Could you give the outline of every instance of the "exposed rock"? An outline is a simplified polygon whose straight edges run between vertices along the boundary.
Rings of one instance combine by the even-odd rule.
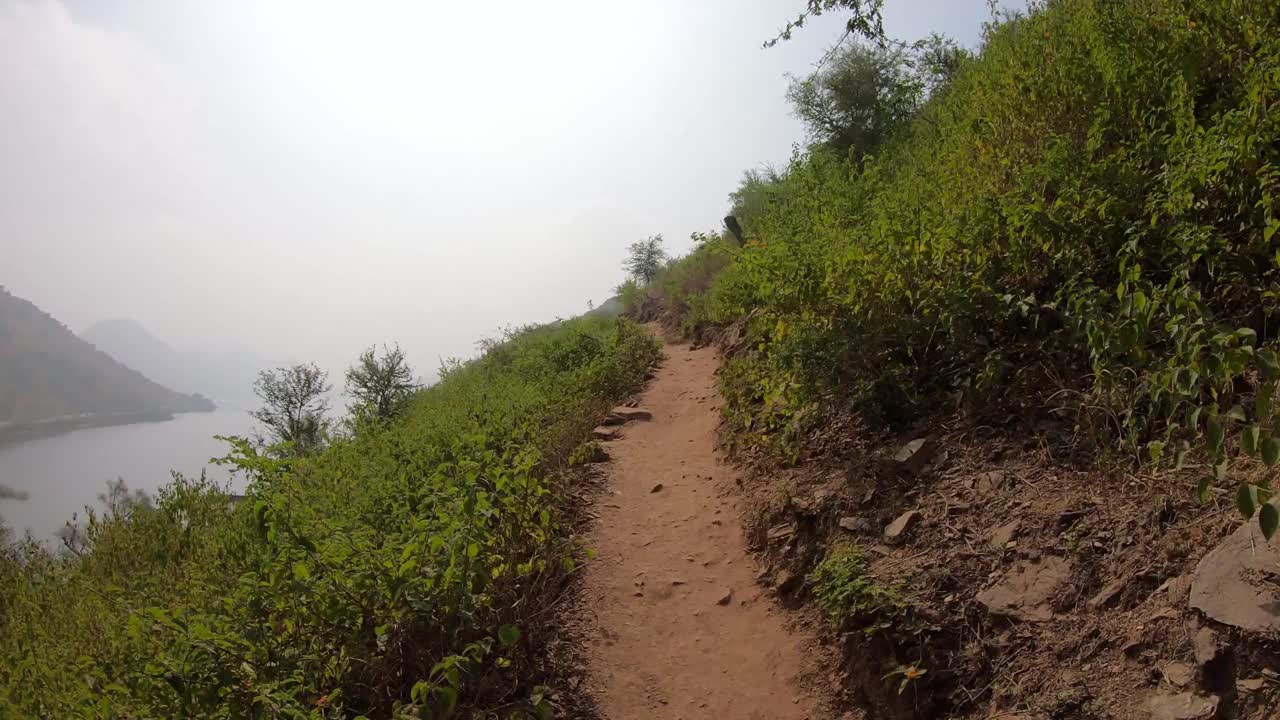
[[[1200,720],[1210,718],[1216,714],[1218,702],[1217,697],[1209,697],[1199,696],[1189,692],[1185,692],[1172,695],[1163,694],[1152,697],[1148,704],[1151,720]]]
[[[1242,693],[1251,693],[1261,691],[1267,683],[1263,677],[1255,677],[1253,678],[1238,680],[1236,683],[1237,690]]]
[[[1189,604],[1209,617],[1222,623],[1245,630],[1270,633],[1280,631],[1280,586],[1266,579],[1280,564],[1280,543],[1268,543],[1256,529],[1256,523],[1245,523],[1201,559],[1192,576]]]
[[[624,424],[628,422],[642,420],[652,420],[652,413],[642,408],[634,408],[623,406],[619,406],[614,408],[606,417],[602,424],[606,426],[615,426]]]
[[[923,517],[919,511],[911,510],[902,514],[885,528],[883,536],[885,542],[891,545],[900,544],[906,540],[910,533]]]
[[[794,534],[796,530],[796,525],[787,523],[775,526],[769,529],[767,533],[767,537],[769,541],[774,542],[782,540]]]
[[[1157,594],[1162,593],[1166,594],[1169,602],[1174,605],[1180,605],[1187,602],[1193,577],[1189,575],[1180,575],[1168,579],[1154,592]]]
[[[901,447],[893,457],[899,471],[908,475],[919,475],[931,461],[933,461],[939,450],[939,445],[933,437],[914,439]]]
[[[660,492],[664,487],[663,483],[658,483],[653,486],[650,492],[655,493]]]
[[[774,584],[777,590],[781,594],[788,594],[798,588],[802,581],[802,577],[784,569],[778,572],[774,579]]]
[[[729,605],[732,601],[733,596],[732,589],[727,589],[723,595],[717,600],[717,604],[723,606]]]
[[[1194,670],[1188,664],[1179,662],[1171,662],[1161,666],[1160,671],[1164,678],[1171,684],[1177,687],[1182,688],[1191,684],[1195,678]]]
[[[1197,633],[1195,639],[1195,661],[1202,667],[1207,666],[1218,658],[1221,648],[1217,635],[1211,628],[1201,627]]]
[[[1046,556],[1038,562],[1021,562],[1001,582],[977,594],[976,600],[992,614],[1030,622],[1043,622],[1052,619],[1053,613],[1050,603],[1053,596],[1069,575],[1070,565],[1067,560],[1054,556]]]
[[[988,542],[991,546],[997,548],[1003,548],[1016,537],[1021,527],[1021,521],[1015,520],[997,527],[990,534]]]
[[[1087,606],[1093,610],[1098,610],[1106,607],[1112,604],[1128,584],[1130,578],[1124,577],[1112,581],[1108,583],[1087,602]]]
[[[620,432],[619,428],[606,426],[601,425],[593,429],[591,435],[594,440],[603,441],[611,441],[620,438]]]
[[[841,517],[838,521],[839,527],[850,532],[865,533],[875,533],[876,525],[871,518],[860,516]]]
[[[1002,471],[996,470],[983,473],[979,475],[973,485],[977,491],[983,493],[989,493],[1002,487],[1006,478],[1006,474]]]

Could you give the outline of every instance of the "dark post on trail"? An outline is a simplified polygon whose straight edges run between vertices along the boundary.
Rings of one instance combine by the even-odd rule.
[[[742,229],[735,216],[729,215],[723,219],[724,226],[736,239],[738,247],[742,245],[744,240]]]

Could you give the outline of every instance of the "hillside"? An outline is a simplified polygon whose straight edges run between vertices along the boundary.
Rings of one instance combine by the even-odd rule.
[[[0,423],[27,423],[88,414],[104,420],[110,417],[145,416],[152,418],[174,413],[213,410],[213,403],[202,397],[175,392],[150,380],[139,372],[123,365],[78,337],[55,319],[29,302],[0,289]]]
[[[258,371],[277,364],[252,352],[227,351],[217,347],[202,347],[198,349],[177,348],[158,338],[133,319],[108,319],[96,323],[80,332],[79,336],[119,362],[142,373],[146,377],[166,387],[185,393],[198,393],[215,401],[221,406],[250,407],[257,402],[251,390]]]
[[[935,43],[902,47],[872,42],[847,46],[811,77],[795,80],[788,96],[813,140],[786,168],[748,173],[731,198],[730,232],[702,237],[694,252],[658,267],[650,282],[620,287],[631,317],[660,320],[689,339],[721,346],[722,442],[748,470],[746,525],[765,566],[759,582],[781,601],[825,615],[826,639],[844,654],[835,681],[851,709],[874,718],[1272,718],[1280,699],[1274,639],[1279,630],[1277,469],[1280,465],[1280,114],[1280,17],[1273,2],[1186,3],[1059,0],[991,24],[978,54]]]
[[[810,13],[848,11],[850,43],[835,46],[810,77],[793,79],[788,98],[812,137],[785,168],[749,172],[733,194],[725,233],[695,233],[692,253],[667,259],[660,234],[632,244],[617,302],[581,317],[507,331],[470,361],[446,360],[430,388],[405,385],[393,408],[331,424],[294,402],[286,442],[268,445],[232,438],[226,459],[249,483],[235,503],[209,481],[178,477],[150,503],[116,502],[60,555],[29,544],[0,545],[0,717],[215,717],[691,720],[841,718],[853,720],[1273,720],[1280,703],[1280,543],[1280,149],[1280,18],[1274,0],[1054,0],[991,19],[975,52],[935,38],[909,46],[879,35],[878,1],[811,0]],[[280,404],[324,393],[300,365]],[[413,378],[407,366],[380,366],[370,351],[366,377]]]

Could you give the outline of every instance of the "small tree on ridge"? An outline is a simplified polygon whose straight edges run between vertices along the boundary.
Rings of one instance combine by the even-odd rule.
[[[641,241],[633,242],[628,248],[628,256],[622,265],[632,276],[646,284],[651,283],[658,273],[667,257],[666,253],[662,246],[663,240],[662,234],[658,234]]]

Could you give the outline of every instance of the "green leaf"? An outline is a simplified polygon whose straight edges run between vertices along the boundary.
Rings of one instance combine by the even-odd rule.
[[[1262,441],[1261,448],[1262,458],[1264,463],[1269,467],[1275,466],[1280,459],[1280,437],[1269,435]]]
[[[1213,486],[1211,477],[1206,476],[1199,481],[1196,492],[1198,500],[1202,505],[1208,502],[1210,496],[1210,492]]]
[[[434,692],[440,701],[440,710],[446,717],[456,709],[458,698],[458,692],[454,687],[447,685],[435,687]]]
[[[1207,422],[1206,433],[1210,451],[1216,455],[1221,451],[1224,440],[1224,429],[1220,420],[1216,417],[1211,417]]]
[[[299,580],[304,581],[311,579],[312,576],[309,567],[303,562],[299,561],[294,564],[292,569],[294,577]]]
[[[1241,441],[1242,447],[1247,454],[1254,455],[1258,453],[1260,445],[1260,429],[1258,425],[1252,424],[1242,430]]]
[[[1246,418],[1243,408],[1238,404],[1232,406],[1224,415],[1224,417],[1240,422],[1244,422]]]
[[[1226,482],[1229,476],[1229,462],[1226,458],[1213,465],[1214,479],[1219,482]]]
[[[1270,349],[1264,349],[1257,352],[1256,356],[1258,360],[1260,373],[1264,379],[1269,382],[1274,380],[1280,377],[1280,359],[1274,351]]]
[[[1259,512],[1259,525],[1265,538],[1270,541],[1280,526],[1280,514],[1275,505],[1268,503],[1263,504]]]
[[[1257,509],[1256,489],[1252,485],[1246,484],[1241,484],[1237,490],[1236,499],[1237,507],[1243,516],[1247,519],[1252,518]]]
[[[498,634],[498,638],[501,644],[505,646],[510,646],[517,642],[521,636],[521,632],[518,627],[511,625],[504,625],[499,628]]]

